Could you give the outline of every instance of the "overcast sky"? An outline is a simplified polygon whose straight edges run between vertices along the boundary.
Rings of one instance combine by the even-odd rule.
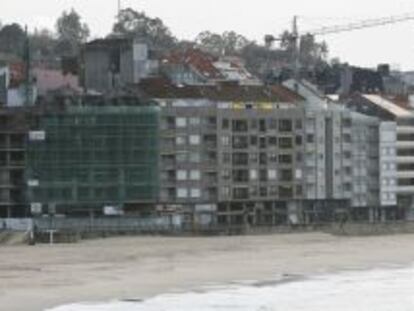
[[[293,15],[298,15],[300,27],[302,31],[330,25],[345,24],[362,19],[377,18],[414,12],[414,0],[302,0],[209,0],[205,1],[195,0],[121,0],[123,7],[131,7],[137,10],[144,10],[148,15],[160,17],[178,38],[193,39],[200,31],[207,30],[221,33],[227,30],[233,30],[260,42],[266,33],[278,34],[289,27]],[[327,41],[330,49],[330,57],[338,57],[353,64],[365,66],[374,66],[378,63],[389,63],[402,69],[414,70],[414,20],[404,23],[321,37]],[[0,0],[0,19],[3,24],[14,21],[28,25],[31,30],[37,27],[54,27],[55,21],[62,11],[74,7],[89,25],[94,37],[103,36],[109,32],[114,21],[117,8],[117,0]]]

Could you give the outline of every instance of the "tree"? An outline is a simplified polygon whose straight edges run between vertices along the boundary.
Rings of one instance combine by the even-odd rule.
[[[223,33],[222,35],[210,32],[211,31],[203,31],[196,37],[195,41],[200,48],[205,51],[215,55],[223,55],[227,56],[239,54],[243,49],[251,43],[248,39],[241,35],[233,31],[228,31]]]
[[[118,21],[113,25],[113,34],[118,34],[126,36],[130,38],[141,38],[147,40],[153,47],[163,49],[170,49],[174,47],[177,41],[177,40],[172,34],[169,28],[165,25],[161,19],[157,18],[152,18],[148,16],[143,12],[138,12],[130,8],[128,8],[121,11],[118,17]]]
[[[57,43],[57,41],[52,32],[47,29],[42,29],[40,30],[36,29],[33,33],[30,34],[30,44],[33,56],[38,57],[42,59],[47,58],[55,58],[55,50]]]
[[[225,46],[224,41],[221,35],[208,31],[204,31],[197,35],[195,42],[197,43],[198,47],[207,52],[216,55],[223,55],[225,52]]]
[[[0,51],[2,52],[14,54],[21,55],[25,40],[26,35],[24,31],[19,24],[13,23],[14,24],[5,25],[0,31]]]
[[[56,23],[56,29],[58,38],[57,51],[60,55],[75,55],[79,50],[80,45],[86,41],[90,33],[89,28],[86,23],[82,23],[80,15],[72,8],[70,12],[64,11],[58,19]]]

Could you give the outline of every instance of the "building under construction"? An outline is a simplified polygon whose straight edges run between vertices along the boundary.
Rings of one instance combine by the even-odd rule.
[[[28,130],[30,114],[28,110],[24,108],[0,108],[0,217],[21,217],[28,216],[29,212],[27,208],[26,185],[25,181],[26,157],[26,139]]]
[[[29,186],[29,199],[36,213],[54,213],[74,215],[94,212],[102,214],[106,208],[107,213],[118,213],[121,207],[125,211],[145,213],[147,203],[153,204],[156,200],[158,192],[158,107],[139,104],[137,100],[119,99],[112,101],[110,105],[101,98],[84,98],[77,103],[58,108],[47,109],[38,115],[29,136],[27,177]]]

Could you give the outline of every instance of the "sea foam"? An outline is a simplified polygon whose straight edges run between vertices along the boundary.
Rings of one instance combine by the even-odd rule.
[[[47,311],[323,311],[414,311],[414,268],[387,269],[353,272],[346,272],[334,275],[327,275],[315,277],[309,279],[279,284],[256,286],[232,286],[222,289],[204,292],[161,295],[142,302],[115,302],[99,304],[78,304],[63,306]]]

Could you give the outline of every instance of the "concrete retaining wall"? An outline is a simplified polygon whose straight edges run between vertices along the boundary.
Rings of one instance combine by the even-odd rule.
[[[30,231],[33,225],[33,220],[28,218],[19,219],[9,218],[7,219],[0,219],[0,230],[11,231],[27,232]]]

